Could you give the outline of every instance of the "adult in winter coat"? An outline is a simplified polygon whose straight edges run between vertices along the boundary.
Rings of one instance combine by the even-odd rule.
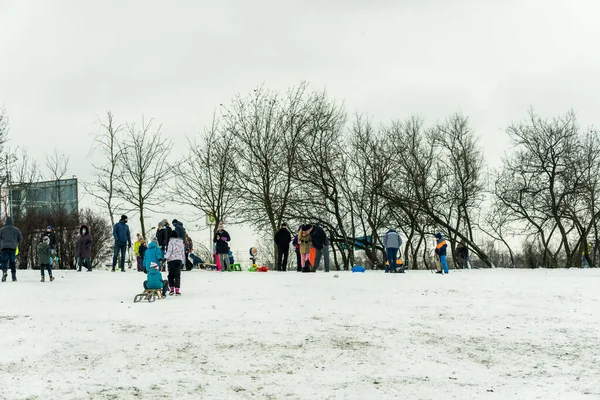
[[[2,269],[2,282],[5,282],[7,277],[7,268],[9,263],[11,269],[12,281],[16,281],[16,250],[23,239],[22,235],[19,229],[14,226],[12,219],[9,215],[6,219],[5,225],[0,230],[1,267]]]
[[[385,268],[385,273],[392,272],[396,272],[396,264],[398,251],[402,243],[401,238],[397,231],[393,229],[389,229],[384,236],[383,243],[386,250],[386,256],[388,263]],[[400,272],[404,273],[403,265]]]
[[[301,271],[304,269],[306,262],[310,260],[311,240],[310,225],[302,225],[299,230],[298,233],[299,252],[301,260]]]
[[[41,238],[40,237],[40,241],[43,241],[44,236],[49,238],[49,244],[51,251],[51,256],[49,260],[49,265],[52,266],[53,264],[55,251],[56,241],[55,234],[50,225],[46,227],[46,229]]]
[[[276,233],[274,237],[275,244],[277,245],[278,252],[277,267],[277,271],[286,271],[287,267],[290,243],[292,239],[291,234],[288,228],[286,223],[282,223],[281,227]]]
[[[316,253],[314,269],[315,271],[319,268],[321,257],[325,258],[324,259],[324,272],[330,272],[330,264],[329,249],[330,243],[326,233],[320,226],[315,224],[309,229],[311,236],[312,246],[316,249]]]
[[[443,237],[441,233],[436,233],[435,236],[436,240],[436,244],[435,253],[438,258],[439,256],[440,263],[442,267],[442,271],[439,272],[443,274],[448,274],[448,266],[446,256],[447,248],[447,244]]]
[[[461,239],[459,243],[456,248],[457,258],[458,264],[459,264],[461,268],[468,268],[468,249],[467,247],[464,239]]]
[[[216,257],[218,258],[218,266],[221,266],[222,270],[229,271],[231,270],[231,264],[229,258],[229,247],[227,239],[227,236],[223,236],[218,232],[217,232],[214,239]],[[222,232],[227,233],[223,230]]]
[[[168,278],[170,289],[170,294],[180,295],[180,289],[181,269],[183,265],[185,257],[185,251],[183,238],[179,238],[176,231],[172,231],[166,254],[166,258],[168,267]]]
[[[225,238],[227,240],[225,240],[228,244],[231,240],[231,238],[229,234],[224,228],[223,224],[221,223],[218,228],[217,230],[217,234],[219,234],[221,238]]]
[[[122,272],[125,272],[125,259],[127,247],[131,248],[131,240],[129,226],[127,225],[128,219],[127,215],[122,215],[120,221],[114,225],[113,230],[114,246],[114,250],[112,266],[112,272],[114,272],[116,267],[119,254],[119,252],[121,256],[120,261],[120,268]]]
[[[144,272],[148,273],[147,272],[150,267],[151,263],[155,263],[159,266],[161,261],[164,257],[164,255],[155,238],[148,246],[147,250],[146,250],[143,258],[143,262]]]
[[[46,236],[44,236],[41,242],[37,246],[37,252],[38,264],[40,268],[41,282],[45,282],[45,278],[44,274],[47,269],[50,281],[54,281],[54,277],[52,275],[52,267],[49,263],[49,261],[52,256],[51,250],[49,245],[50,239]]]
[[[163,296],[165,296],[168,290],[169,285],[167,280],[163,280],[161,272],[160,272],[158,264],[152,261],[149,265],[147,276],[147,280],[143,282],[143,286],[145,290],[152,289],[162,289]],[[158,249],[158,246],[155,247]]]
[[[88,227],[86,225],[82,225],[80,229],[80,233],[77,240],[76,247],[76,254],[78,258],[78,271],[81,272],[82,270],[82,266],[85,266],[88,272],[92,271],[91,259],[92,253],[93,238],[89,231]]]
[[[171,237],[171,233],[167,227],[164,221],[160,221],[158,224],[158,228],[156,231],[156,239],[158,240],[158,244],[163,252],[163,253],[167,251],[167,246],[169,243],[169,238]]]
[[[186,231],[182,223],[180,222],[176,219],[172,220],[173,228],[177,233],[179,238],[183,238],[185,242],[186,235]]]

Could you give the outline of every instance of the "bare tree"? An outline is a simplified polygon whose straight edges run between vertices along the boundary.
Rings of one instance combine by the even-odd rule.
[[[145,212],[150,211],[157,211],[156,207],[164,206],[165,188],[168,180],[173,173],[172,168],[167,162],[167,158],[173,146],[171,141],[163,137],[161,130],[161,125],[155,128],[153,119],[147,121],[143,118],[139,128],[133,123],[127,125],[127,136],[125,140],[119,143],[119,153],[121,157],[119,165],[121,169],[117,175],[118,184],[116,188],[116,194],[131,206],[131,210],[139,213],[140,225],[145,236]]]
[[[204,215],[215,216],[215,230],[221,221],[226,217],[230,218],[234,216],[238,205],[243,197],[237,190],[234,159],[232,155],[234,137],[221,129],[215,116],[211,125],[200,138],[198,142],[190,141],[187,161],[176,166],[177,172],[175,182],[175,187],[171,189],[172,195],[177,197],[180,203],[194,207]]]
[[[378,265],[380,260],[385,260],[385,250],[383,246],[383,240],[379,238],[379,232],[389,226],[391,217],[388,200],[382,196],[383,190],[391,181],[394,170],[392,160],[392,151],[385,136],[384,130],[376,129],[367,117],[357,115],[351,129],[350,146],[352,150],[350,161],[355,188],[353,192],[354,207],[358,224],[357,231],[366,237],[370,236],[371,240],[365,240],[364,247],[366,255],[374,265]]]
[[[297,88],[290,89],[285,96],[259,87],[249,96],[245,98],[237,96],[229,107],[224,107],[223,113],[224,131],[233,137],[235,142],[235,150],[232,155],[236,160],[236,167],[233,172],[238,177],[237,184],[245,199],[240,205],[238,216],[242,220],[251,224],[263,233],[274,234],[287,215],[292,193],[297,184],[292,178],[293,169],[298,167],[297,161],[299,144],[307,136],[311,105],[310,96],[307,96],[307,84],[303,83]]]
[[[486,265],[493,266],[484,249],[473,240],[472,236],[457,228],[457,219],[462,211],[463,215],[465,207],[460,211],[461,201],[466,201],[467,211],[470,203],[461,195],[455,193],[456,187],[446,183],[458,175],[456,167],[464,168],[464,174],[476,183],[481,170],[468,172],[470,168],[481,169],[484,165],[477,162],[477,157],[465,157],[454,165],[446,161],[449,150],[436,134],[436,128],[427,130],[421,118],[413,117],[404,122],[395,122],[387,129],[389,141],[394,148],[391,157],[397,167],[396,174],[404,179],[406,189],[398,190],[398,186],[388,185],[384,187],[383,195],[391,202],[390,206],[399,208],[414,221],[424,221],[415,229],[432,229],[429,234],[441,229],[454,238],[463,239],[472,250]],[[461,146],[466,146],[462,153],[477,155],[476,140],[463,140]],[[469,195],[471,200],[476,199],[478,195],[476,190]],[[468,168],[460,164],[469,161]],[[428,232],[422,232],[423,236]]]
[[[351,186],[349,160],[349,154],[345,150],[346,140],[343,130],[345,125],[346,117],[343,106],[329,100],[324,92],[313,94],[311,117],[307,128],[308,132],[306,139],[299,143],[297,167],[292,170],[293,178],[298,184],[294,190],[288,213],[290,218],[299,221],[311,221],[322,225],[329,233],[330,241],[337,246],[337,251],[333,252],[335,266],[339,266],[337,259],[338,251],[342,258],[342,265],[347,269],[354,261],[354,240]]]
[[[114,225],[116,211],[121,208],[123,203],[117,199],[117,184],[119,180],[119,175],[122,171],[119,167],[119,163],[122,158],[122,149],[117,144],[121,140],[124,126],[114,122],[114,115],[111,111],[107,111],[106,116],[106,120],[100,122],[101,128],[94,141],[94,151],[99,152],[103,159],[103,163],[97,164],[93,164],[94,174],[94,181],[83,185],[85,190],[89,194],[95,199],[96,203],[106,209],[110,217],[111,224]]]
[[[555,267],[564,262],[567,267],[575,266],[577,261],[581,243],[586,244],[588,235],[594,226],[599,213],[594,208],[599,171],[597,137],[597,133],[591,131],[587,139],[582,135],[574,113],[570,112],[563,116],[550,120],[544,120],[530,111],[529,118],[523,122],[511,125],[508,129],[515,149],[504,161],[501,173],[496,181],[495,196],[504,213],[521,222],[520,226],[523,233],[533,234],[540,242],[543,252],[542,264],[547,266],[549,260]],[[578,238],[572,238],[576,232]]]

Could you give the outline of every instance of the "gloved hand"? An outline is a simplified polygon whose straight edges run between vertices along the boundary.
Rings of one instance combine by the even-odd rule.
[[[223,241],[227,241],[227,238],[226,237],[222,237],[221,240]]]

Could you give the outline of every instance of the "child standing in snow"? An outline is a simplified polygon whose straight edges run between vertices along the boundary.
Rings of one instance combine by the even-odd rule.
[[[177,232],[173,230],[171,236],[167,250],[166,257],[168,268],[168,280],[170,288],[170,295],[177,294],[175,295],[180,295],[180,289],[181,269],[185,260],[185,248],[183,238],[179,238]]]
[[[44,236],[41,241],[37,246],[37,255],[38,261],[40,268],[41,278],[41,282],[45,282],[44,272],[47,268],[50,281],[54,281],[54,277],[52,275],[52,267],[50,261],[52,254],[50,246],[50,239],[48,236]]]
[[[137,239],[135,243],[134,244],[134,253],[136,257],[137,267],[138,272],[143,270],[142,260],[142,257],[140,253],[140,246],[145,243],[141,234],[137,233],[136,235]]]
[[[298,233],[298,238],[301,266],[303,269],[307,261],[310,261],[311,239],[311,233],[309,225],[302,225]]]
[[[440,273],[444,274],[448,274],[448,266],[446,258],[446,253],[447,245],[441,233],[436,233],[435,237],[436,239],[436,244],[435,253],[437,257],[439,257],[440,262],[442,269]]]

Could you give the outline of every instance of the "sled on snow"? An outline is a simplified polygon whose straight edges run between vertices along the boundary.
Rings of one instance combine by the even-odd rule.
[[[158,297],[158,299],[162,299],[163,297],[162,293],[162,289],[148,289],[143,292],[144,293],[137,294],[134,298],[134,303],[140,302],[144,300],[146,300],[149,302],[154,302]]]

